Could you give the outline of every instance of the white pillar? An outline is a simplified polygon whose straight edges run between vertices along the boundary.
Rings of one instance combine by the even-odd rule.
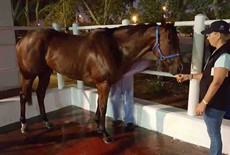
[[[57,74],[57,79],[58,85],[58,89],[63,89],[64,85],[64,80],[62,75],[58,73]],[[53,23],[52,25],[55,30],[60,31],[60,27],[57,23]]]
[[[79,35],[80,33],[79,34],[78,24],[77,23],[73,23],[72,25],[73,29],[73,34],[75,35]],[[77,87],[82,89],[84,86],[84,85],[83,81],[77,80]]]
[[[80,26],[76,23],[74,23],[72,24],[73,30],[73,34],[75,35],[79,35],[80,34],[79,31],[78,26]]]
[[[192,59],[191,66],[191,74],[200,73],[202,70],[203,52],[204,50],[204,35],[200,32],[205,29],[205,25],[204,23],[206,19],[205,15],[199,14],[195,16],[194,32],[193,39]],[[199,104],[199,80],[194,80],[194,79],[190,81],[189,90],[188,105],[188,109],[187,114],[194,117],[195,113],[194,111],[197,104],[198,102]]]
[[[130,23],[131,22],[127,19],[123,19],[122,21],[122,25],[129,25]]]
[[[9,89],[19,88],[20,86],[20,80],[18,66],[16,55],[16,54],[15,43],[16,45],[14,30],[1,30],[1,26],[6,27],[12,27],[14,26],[13,21],[11,7],[11,1],[7,0],[0,0],[0,91],[11,90]]]

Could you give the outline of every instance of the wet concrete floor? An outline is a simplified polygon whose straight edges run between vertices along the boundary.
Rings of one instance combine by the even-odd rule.
[[[102,137],[94,132],[96,125],[94,121],[94,113],[72,106],[67,107],[48,114],[50,121],[56,126],[51,130],[47,130],[39,117],[36,117],[28,120],[29,128],[29,133],[25,134],[20,134],[20,122],[0,128],[0,155],[207,155],[209,149],[176,140],[171,137],[152,131],[137,126],[134,131],[126,132],[123,125],[117,127],[113,127],[111,118],[107,117],[106,124],[109,133],[114,138],[114,142],[110,144],[105,144],[102,139]]]

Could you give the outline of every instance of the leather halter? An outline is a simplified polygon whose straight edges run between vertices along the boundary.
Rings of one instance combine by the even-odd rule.
[[[164,60],[180,56],[180,54],[179,53],[175,54],[173,54],[165,56],[164,55],[161,50],[160,48],[159,41],[159,27],[157,24],[156,29],[156,40],[155,44],[152,48],[153,51],[155,48],[156,48],[160,56],[158,59],[158,61],[164,61]]]

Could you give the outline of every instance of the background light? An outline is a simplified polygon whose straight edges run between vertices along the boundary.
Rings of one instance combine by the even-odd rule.
[[[135,24],[137,21],[137,16],[135,15],[132,16],[132,20]]]

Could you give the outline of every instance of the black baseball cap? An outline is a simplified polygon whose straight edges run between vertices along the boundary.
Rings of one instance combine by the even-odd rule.
[[[218,20],[220,21],[216,21],[211,24],[208,28],[200,32],[203,34],[209,34],[213,32],[219,32],[225,34],[229,34],[230,32],[229,30],[230,28],[228,23],[222,20]]]

